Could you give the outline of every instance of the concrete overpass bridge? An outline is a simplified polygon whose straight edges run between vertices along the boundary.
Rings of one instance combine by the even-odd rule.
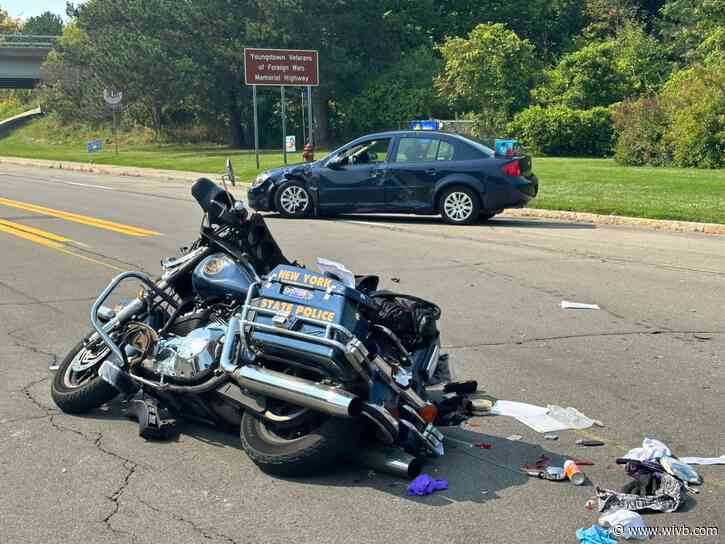
[[[0,34],[0,88],[32,88],[42,80],[41,66],[57,40],[58,36],[41,36],[14,34]]]

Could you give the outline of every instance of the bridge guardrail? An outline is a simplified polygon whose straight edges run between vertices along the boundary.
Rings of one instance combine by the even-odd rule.
[[[55,44],[59,37],[60,36],[36,35],[31,35],[16,33],[0,33],[0,48],[44,48],[51,49]]]

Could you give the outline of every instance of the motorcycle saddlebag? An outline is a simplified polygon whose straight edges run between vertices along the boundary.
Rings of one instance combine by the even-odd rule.
[[[368,321],[363,318],[358,308],[366,296],[330,277],[301,268],[288,265],[280,265],[273,270],[263,282],[257,293],[252,293],[252,297],[244,323],[246,335],[252,348],[263,358],[299,366],[344,381],[354,381],[358,376],[346,359],[345,345],[353,338],[364,339],[368,332]]]

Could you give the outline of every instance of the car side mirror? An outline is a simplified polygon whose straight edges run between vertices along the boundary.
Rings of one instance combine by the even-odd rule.
[[[338,170],[342,168],[343,164],[343,161],[339,156],[331,158],[327,163],[326,166],[331,169],[336,170]]]

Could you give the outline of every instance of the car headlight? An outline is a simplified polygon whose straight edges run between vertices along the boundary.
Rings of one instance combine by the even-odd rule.
[[[258,175],[252,185],[252,189],[260,186],[271,177],[270,174],[266,173],[261,173],[263,174]]]

